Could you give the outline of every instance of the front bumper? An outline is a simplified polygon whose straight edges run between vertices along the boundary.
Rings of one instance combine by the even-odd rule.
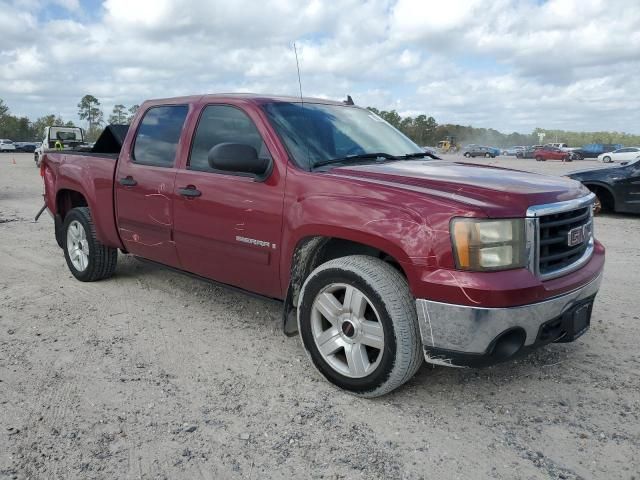
[[[567,326],[573,321],[573,313],[584,305],[589,317],[592,301],[599,289],[602,277],[602,272],[597,277],[587,284],[573,291],[542,302],[507,308],[487,308],[450,304],[420,299],[416,301],[417,312],[426,362],[449,366],[486,366],[506,360],[544,344],[556,341],[571,341],[583,332],[566,333],[571,329]]]

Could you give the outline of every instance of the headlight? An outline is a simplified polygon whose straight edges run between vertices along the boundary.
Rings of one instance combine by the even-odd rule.
[[[524,267],[527,262],[525,251],[525,226],[524,219],[493,220],[466,218],[455,218],[451,223],[451,235],[456,265],[460,270],[480,271],[503,270]]]

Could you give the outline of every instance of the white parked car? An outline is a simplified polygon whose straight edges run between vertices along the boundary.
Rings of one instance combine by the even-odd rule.
[[[598,161],[606,163],[614,162],[629,161],[633,160],[640,155],[640,147],[626,147],[614,151],[601,154],[597,157]]]
[[[0,139],[0,152],[13,152],[17,149],[16,148],[15,144],[10,140],[6,139]]]

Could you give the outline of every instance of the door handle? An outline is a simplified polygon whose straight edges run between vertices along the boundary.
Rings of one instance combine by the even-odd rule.
[[[137,181],[136,181],[132,178],[134,177],[128,176],[127,177],[119,179],[119,183],[124,186],[133,186],[137,185]]]
[[[193,186],[188,186],[184,188],[179,188],[178,191],[179,194],[185,197],[193,198],[201,196],[202,193]]]

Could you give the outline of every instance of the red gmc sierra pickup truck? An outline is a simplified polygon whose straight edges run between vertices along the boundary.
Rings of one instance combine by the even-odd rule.
[[[604,247],[593,237],[593,194],[571,179],[441,160],[429,154],[370,111],[350,104],[323,100],[231,94],[195,96],[149,101],[142,105],[128,131],[97,142],[93,152],[46,152],[40,169],[45,183],[45,204],[55,221],[55,235],[73,275],[82,282],[109,278],[116,270],[118,251],[224,284],[283,301],[283,328],[287,334],[299,333],[312,364],[332,383],[357,395],[373,397],[393,390],[411,378],[423,361],[448,366],[483,366],[503,361],[550,342],[571,342],[588,329],[594,300],[600,285],[604,263]]]

